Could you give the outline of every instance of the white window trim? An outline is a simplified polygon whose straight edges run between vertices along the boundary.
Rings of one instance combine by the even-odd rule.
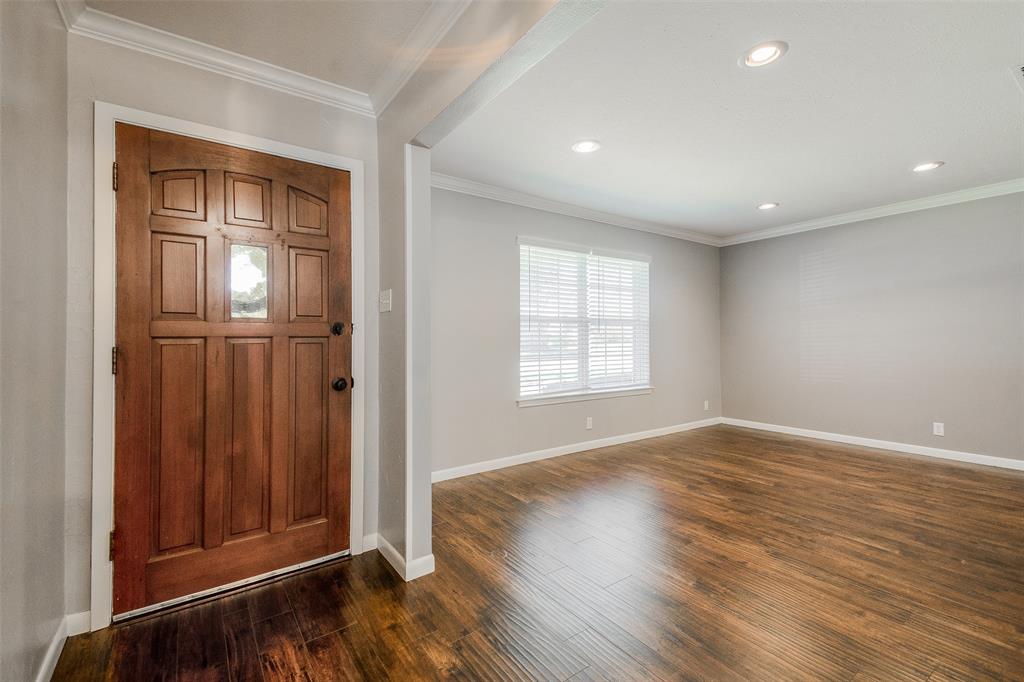
[[[541,397],[517,399],[517,404],[520,408],[576,402],[651,394],[654,389],[652,385],[629,388],[620,388],[551,395]]]
[[[651,263],[653,258],[647,254],[594,247],[571,242],[565,242],[541,238],[519,235],[517,239],[517,244],[580,252],[587,254]]]

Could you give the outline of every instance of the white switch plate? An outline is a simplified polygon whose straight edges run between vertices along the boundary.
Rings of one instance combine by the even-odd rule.
[[[589,430],[593,428],[593,418],[589,416],[586,419],[586,429]]]
[[[705,411],[709,411],[710,409],[710,402],[709,400],[705,400],[704,403],[704,409]]]
[[[392,290],[390,289],[380,291],[379,296],[379,312],[391,312],[392,308]]]
[[[944,423],[938,422],[933,422],[933,435],[938,436],[944,436]]]

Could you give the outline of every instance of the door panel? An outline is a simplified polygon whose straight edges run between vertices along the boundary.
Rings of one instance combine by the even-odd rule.
[[[272,203],[271,188],[271,180],[229,172],[224,174],[225,182],[224,198],[225,208],[225,222],[228,224],[267,229],[271,228]]]
[[[205,319],[205,238],[154,233],[152,257],[154,319]]]
[[[215,587],[347,549],[349,531],[350,395],[330,388],[333,377],[351,377],[351,337],[331,335],[331,324],[342,321],[350,332],[350,186],[347,172],[117,123],[117,353],[115,455],[114,614]]]
[[[290,294],[290,321],[298,321],[327,320],[327,295],[328,255],[326,251],[293,248],[289,250]]]
[[[271,418],[271,338],[259,339],[227,339],[227,388],[226,403],[229,411],[227,441],[229,449],[226,488],[226,539],[256,531],[269,532],[269,482]]]
[[[160,553],[191,548],[199,543],[201,514],[204,408],[204,376],[205,363],[203,339],[155,339],[153,350],[153,421],[154,443],[153,452],[155,475],[153,479],[155,542],[154,551]]]
[[[293,232],[313,234],[323,236],[327,236],[328,221],[327,210],[328,203],[322,199],[311,195],[293,187],[289,187],[289,231]]]
[[[291,454],[289,462],[290,502],[289,525],[324,516],[327,440],[327,394],[328,390],[327,361],[328,347],[327,338],[319,339],[291,339],[291,400],[293,407],[291,430]]]
[[[165,172],[155,173],[151,177],[152,197],[152,214],[195,220],[205,220],[205,175],[203,171],[177,170]]]

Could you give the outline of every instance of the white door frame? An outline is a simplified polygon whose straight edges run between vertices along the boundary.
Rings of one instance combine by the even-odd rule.
[[[365,369],[365,270],[364,161],[162,115],[96,101],[94,113],[94,309],[92,515],[90,629],[95,630],[108,626],[112,619],[113,564],[108,559],[109,532],[113,527],[114,439],[114,378],[110,371],[111,349],[115,344],[115,270],[116,266],[115,233],[115,197],[111,184],[112,165],[115,159],[115,122],[122,122],[349,171],[351,179],[351,202],[352,306],[354,329],[352,351],[352,371],[358,382],[352,393],[351,435],[350,549],[352,556],[363,552]]]

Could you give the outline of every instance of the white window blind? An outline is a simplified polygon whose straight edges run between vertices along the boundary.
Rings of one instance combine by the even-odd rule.
[[[650,382],[649,262],[597,252],[589,249],[557,246],[520,239],[520,399],[648,387]]]

